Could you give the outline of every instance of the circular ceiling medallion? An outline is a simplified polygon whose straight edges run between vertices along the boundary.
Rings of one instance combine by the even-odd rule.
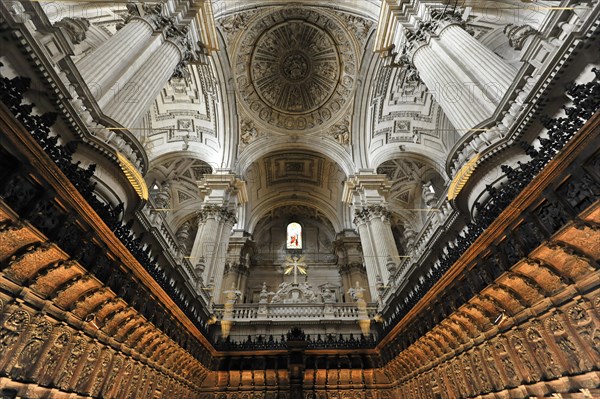
[[[285,7],[263,15],[249,23],[237,43],[235,55],[235,74],[240,103],[255,120],[263,125],[277,127],[272,130],[316,130],[334,124],[345,112],[351,104],[357,71],[356,52],[353,39],[340,22],[332,16],[308,7]]]
[[[331,96],[335,90],[339,81],[340,69],[339,57],[334,40],[318,26],[299,20],[285,22],[275,26],[265,32],[258,40],[254,48],[251,64],[251,77],[255,90],[264,102],[282,113],[299,114],[307,113],[315,110],[322,106]]]

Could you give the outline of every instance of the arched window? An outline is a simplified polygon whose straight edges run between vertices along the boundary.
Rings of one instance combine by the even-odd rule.
[[[302,249],[302,228],[300,224],[296,222],[288,223],[287,230],[287,234],[286,249]]]

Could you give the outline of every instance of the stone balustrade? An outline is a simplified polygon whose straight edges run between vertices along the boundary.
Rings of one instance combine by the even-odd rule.
[[[440,240],[447,240],[447,232],[449,227],[456,219],[457,215],[457,211],[452,208],[447,198],[446,193],[442,194],[438,202],[429,212],[426,220],[422,228],[417,234],[412,248],[409,252],[407,257],[401,258],[395,273],[390,280],[394,283],[387,285],[382,294],[382,296],[386,302],[391,296],[399,294],[398,288],[399,284],[406,281],[407,277],[415,270],[418,265],[423,264],[424,260],[429,254],[428,249],[436,242]]]
[[[240,304],[234,306],[232,318],[234,322],[260,322],[260,320],[279,321],[286,322],[302,320],[340,320],[353,321],[359,318],[359,311],[355,304],[341,303],[313,303],[291,304],[257,304]],[[213,309],[215,314],[219,320],[223,319],[224,313],[224,305],[214,305]],[[377,313],[377,308],[376,304],[370,304],[366,307],[369,318],[373,318]]]

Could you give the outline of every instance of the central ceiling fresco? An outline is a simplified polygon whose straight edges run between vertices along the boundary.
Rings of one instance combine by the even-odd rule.
[[[310,8],[286,7],[249,19],[246,29],[241,29],[243,35],[239,37],[234,58],[236,81],[240,104],[250,118],[271,131],[310,131],[333,125],[343,117],[351,106],[358,68],[357,58],[358,42],[347,29],[349,25],[347,21]]]

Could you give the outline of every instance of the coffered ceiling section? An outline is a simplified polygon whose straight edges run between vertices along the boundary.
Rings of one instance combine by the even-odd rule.
[[[299,153],[294,154],[285,153],[266,157],[264,161],[265,165],[267,186],[286,183],[303,183],[320,186],[323,178],[325,159],[317,156],[309,156]]]
[[[243,176],[248,188],[248,213],[252,215],[249,226],[250,231],[259,220],[274,209],[283,206],[300,206],[307,207],[324,215],[335,226],[339,229],[339,218],[342,206],[341,197],[342,183],[346,178],[345,174],[336,163],[321,154],[309,151],[296,151],[291,150],[271,153],[252,163]]]
[[[267,7],[243,11],[220,19],[219,26],[224,35],[232,62],[237,98],[242,116],[241,120],[251,119],[259,131],[286,135],[292,132],[323,133],[348,116],[352,103],[359,68],[360,56],[369,32],[374,28],[373,22],[351,14],[333,13],[326,7],[287,6],[283,7]]]
[[[289,150],[269,154],[253,164],[244,178],[251,183],[252,189],[270,191],[275,187],[277,192],[281,190],[283,185],[287,185],[293,190],[297,190],[302,186],[312,186],[311,190],[338,188],[344,179],[344,174],[336,163],[316,153],[304,151],[293,151]]]

